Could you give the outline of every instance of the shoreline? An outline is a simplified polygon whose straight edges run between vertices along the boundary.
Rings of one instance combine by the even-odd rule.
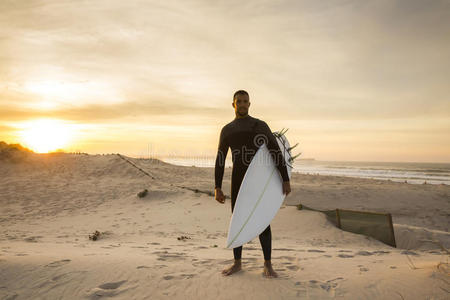
[[[349,162],[344,161],[340,162],[326,161],[314,161],[313,165],[306,162],[294,164],[294,168],[293,173],[298,173],[312,175],[332,176],[358,178],[366,178],[378,180],[390,180],[395,182],[399,182],[411,184],[441,184],[450,185],[450,176],[439,176],[439,174],[450,174],[450,164],[446,163],[435,163],[433,164],[449,166],[445,173],[441,170],[429,170],[425,169],[421,170],[409,169],[396,169],[395,164],[406,165],[410,164],[414,165],[421,164],[427,165],[427,163],[379,163],[375,162],[375,164],[392,164],[391,170],[385,166],[382,168],[375,168],[372,162]],[[201,168],[214,168],[214,160],[209,159],[206,161],[199,160],[173,159],[161,158],[162,161],[180,166],[193,166]],[[227,160],[226,167],[232,167],[231,160]],[[437,172],[438,173],[428,176],[426,172]],[[367,165],[352,166],[353,163]],[[342,167],[341,164],[348,164],[349,166]],[[144,161],[147,158],[136,158]],[[416,172],[425,172],[423,175]],[[306,170],[300,170],[303,166]],[[349,172],[354,174],[347,174],[344,172]],[[370,175],[370,172],[375,173]]]

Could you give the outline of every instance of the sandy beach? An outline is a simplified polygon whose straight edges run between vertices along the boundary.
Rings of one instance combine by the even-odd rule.
[[[225,248],[229,220],[231,216],[230,199],[221,205],[207,192],[213,192],[214,168],[186,167],[171,165],[155,159],[136,159],[113,154],[104,155],[62,154],[28,154],[16,162],[0,160],[0,299],[98,299],[102,298],[127,299],[448,299],[450,291],[449,255],[442,248],[450,247],[450,186],[425,184],[419,185],[367,179],[294,174],[292,178],[292,191],[272,223],[272,261],[279,278],[269,279],[262,276],[263,257],[258,238],[243,247],[243,271],[228,277],[221,276],[221,270],[232,262],[232,251]],[[348,209],[392,213],[397,249],[366,236],[342,231],[327,220],[322,213],[296,209],[299,203],[318,209]],[[231,168],[225,170],[223,190],[229,196]],[[97,241],[88,238],[97,230],[100,234]],[[146,188],[149,194],[141,198],[136,195]]]

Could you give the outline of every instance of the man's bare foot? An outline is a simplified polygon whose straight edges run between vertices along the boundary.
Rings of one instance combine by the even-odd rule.
[[[265,260],[264,265],[264,271],[263,275],[268,278],[274,278],[278,277],[278,274],[274,271],[272,267],[271,262],[270,260]]]
[[[224,269],[222,272],[223,275],[228,276],[241,270],[241,260],[239,259],[240,260],[235,260],[233,265],[228,268]]]

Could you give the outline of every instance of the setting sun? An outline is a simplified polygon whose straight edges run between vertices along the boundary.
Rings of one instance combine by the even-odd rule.
[[[63,121],[50,119],[41,119],[28,122],[22,126],[23,128],[20,134],[23,144],[32,150],[39,153],[45,153],[66,147],[69,143],[74,134],[71,126]]]

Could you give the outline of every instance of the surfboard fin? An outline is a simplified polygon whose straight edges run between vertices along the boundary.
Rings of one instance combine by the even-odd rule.
[[[289,162],[291,162],[295,160],[295,159],[301,155],[301,153],[298,154],[294,156],[292,156],[289,158]]]
[[[280,136],[284,136],[285,134],[289,129],[290,128],[285,128],[287,129],[283,128],[280,133]]]
[[[298,154],[294,156],[291,155],[291,150],[298,146],[299,144],[300,143],[296,143],[295,145],[288,148],[286,148],[286,143],[285,145],[284,139],[281,139],[281,143],[282,143],[284,148],[283,150],[289,153],[290,157],[288,160],[289,163],[293,162],[297,157],[301,155],[301,153]],[[273,133],[275,137],[280,138],[284,136],[289,129],[290,128],[282,128],[280,131],[274,132]],[[293,168],[293,166],[289,164],[287,165],[292,168]]]
[[[295,145],[287,149],[286,150],[290,153],[292,149],[293,149],[299,145],[299,143],[296,143]]]

